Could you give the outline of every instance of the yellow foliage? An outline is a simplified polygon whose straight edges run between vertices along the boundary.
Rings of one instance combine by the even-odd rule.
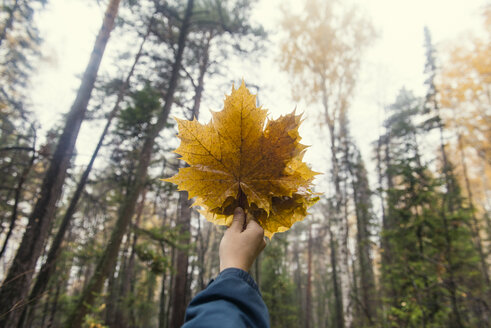
[[[322,102],[326,107],[347,107],[348,101],[352,94],[360,64],[362,50],[373,40],[375,33],[372,25],[357,8],[338,0],[327,1],[317,0],[305,0],[303,12],[284,10],[281,25],[287,36],[280,42],[281,52],[279,60],[281,68],[291,75],[292,93],[295,100],[302,100],[312,103]]]
[[[456,133],[458,142],[449,146],[454,150],[457,157],[453,159],[463,186],[469,186],[468,197],[472,197],[478,212],[483,212],[488,200],[489,187],[488,182],[491,178],[491,46],[491,6],[487,5],[483,12],[485,28],[487,36],[481,39],[477,38],[470,38],[470,44],[465,45],[461,44],[453,46],[450,50],[448,59],[443,63],[437,86],[440,96],[440,104],[442,108],[442,116],[447,127]],[[463,165],[467,165],[467,172],[464,172]]]
[[[306,146],[301,144],[298,129],[301,122],[301,115],[297,115],[293,112],[276,120],[267,120],[267,110],[256,107],[256,100],[243,83],[238,89],[232,88],[232,94],[226,97],[223,111],[212,112],[212,121],[203,125],[196,120],[190,121],[177,119],[181,145],[175,150],[190,167],[180,168],[178,174],[171,178],[163,180],[177,184],[179,189],[188,191],[190,198],[197,197],[193,206],[202,206],[202,212],[208,220],[220,225],[230,225],[234,209],[239,205],[253,215],[265,231],[266,236],[271,237],[274,233],[288,230],[293,223],[303,219],[307,214],[307,208],[315,203],[318,197],[309,189],[315,174],[302,160]]]

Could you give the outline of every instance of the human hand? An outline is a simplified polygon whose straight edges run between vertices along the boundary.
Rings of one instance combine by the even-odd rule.
[[[265,247],[266,243],[264,239],[264,229],[254,220],[249,220],[243,231],[243,228],[245,219],[245,214],[242,208],[237,207],[234,212],[234,217],[231,225],[225,233],[221,241],[219,250],[220,264],[220,272],[228,268],[237,268],[248,271],[257,257]]]

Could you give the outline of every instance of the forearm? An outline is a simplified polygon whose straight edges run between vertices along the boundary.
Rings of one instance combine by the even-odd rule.
[[[251,276],[246,272],[240,269],[230,268],[221,272],[217,278],[209,284],[207,288],[198,294],[190,303],[186,311],[184,328],[201,327],[269,327],[269,317],[267,309],[256,284]]]

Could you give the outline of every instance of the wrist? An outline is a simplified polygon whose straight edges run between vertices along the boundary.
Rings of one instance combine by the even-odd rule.
[[[225,264],[220,263],[220,272],[230,268],[240,269],[247,272],[249,271],[250,267],[247,266],[239,263],[223,263]]]

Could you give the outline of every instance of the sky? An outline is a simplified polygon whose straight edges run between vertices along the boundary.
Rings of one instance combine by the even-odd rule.
[[[356,2],[374,24],[378,37],[365,54],[353,104],[350,109],[351,131],[367,162],[371,157],[371,144],[381,132],[380,125],[384,117],[383,108],[393,101],[399,89],[403,86],[414,91],[418,95],[424,95],[424,50],[423,27],[428,26],[437,47],[443,48],[448,44],[456,43],[471,33],[479,33],[481,26],[480,9],[487,1],[479,0],[347,0],[343,2]],[[43,58],[32,81],[32,105],[43,131],[47,131],[55,122],[60,122],[62,114],[68,112],[80,82],[79,78],[84,70],[103,17],[105,1],[98,5],[96,1],[80,0],[50,0],[47,6],[37,17],[39,29],[44,40],[42,47]],[[295,108],[306,113],[305,127],[301,130],[305,143],[313,145],[307,153],[306,160],[311,162],[316,170],[323,170],[319,163],[326,163],[325,140],[319,139],[319,127],[309,105],[294,102],[291,97],[288,76],[280,71],[276,63],[279,53],[276,42],[283,37],[278,28],[281,15],[280,5],[299,10],[299,1],[259,0],[254,10],[253,21],[263,24],[270,35],[270,48],[261,53],[258,66],[248,61],[235,61],[229,71],[230,79],[239,83],[242,78],[248,83],[260,85],[259,102],[275,116],[288,113]],[[100,127],[84,124],[77,142],[79,155],[77,163],[86,163],[91,153]],[[228,89],[219,94],[207,95],[202,105],[202,119],[209,117],[207,109],[216,109]],[[115,40],[110,40],[101,68],[101,73],[110,69]],[[213,87],[207,87],[209,91],[217,92]]]

